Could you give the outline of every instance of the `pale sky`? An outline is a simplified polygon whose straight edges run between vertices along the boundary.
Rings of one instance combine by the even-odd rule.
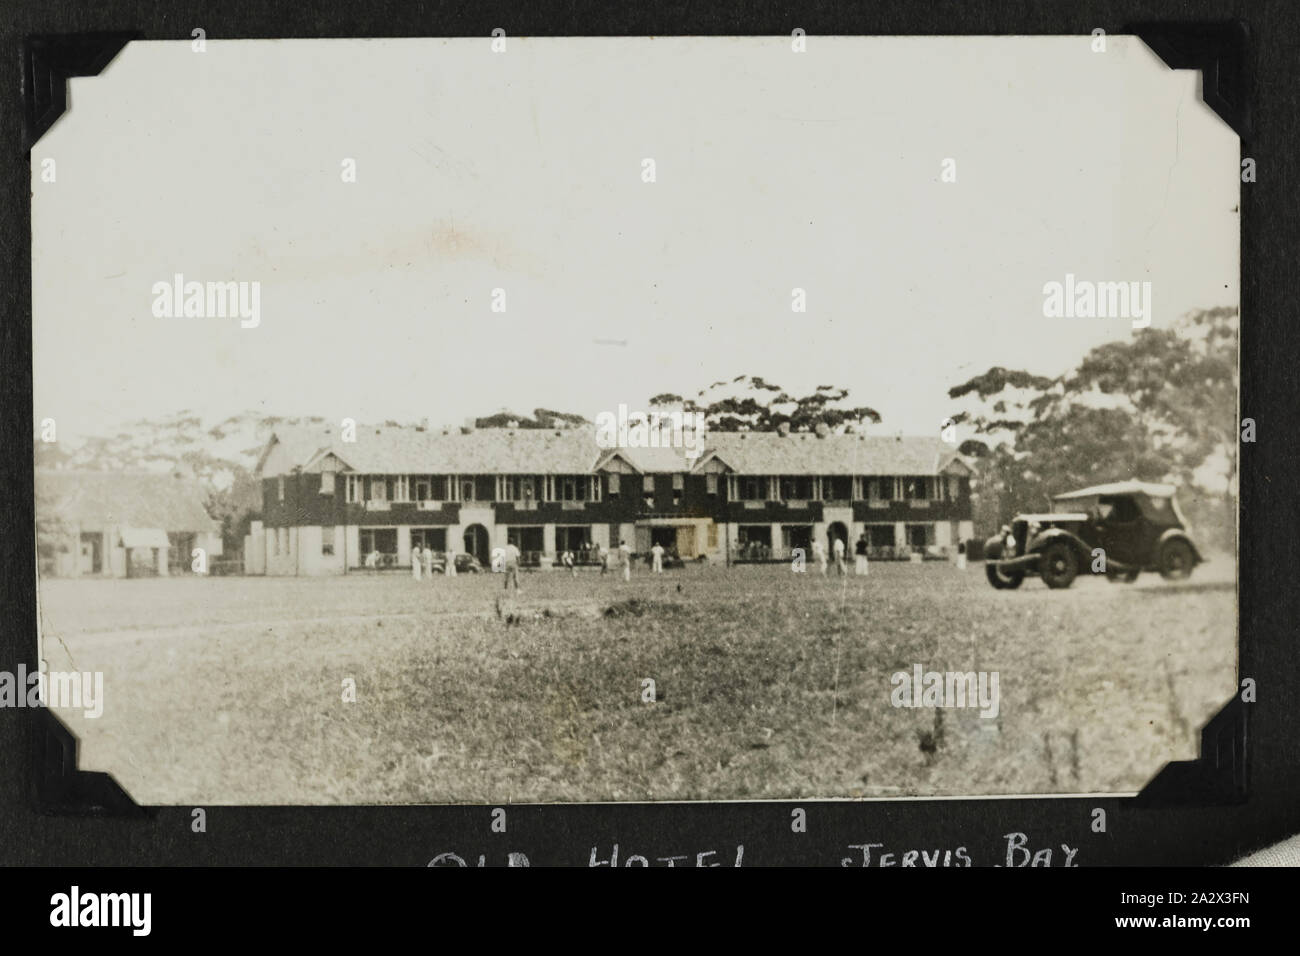
[[[508,39],[506,53],[492,54],[488,39],[237,41],[131,43],[100,76],[70,81],[70,110],[33,149],[34,421],[55,417],[62,437],[103,431],[122,421],[189,408],[211,421],[249,408],[275,414],[459,422],[468,416],[544,407],[594,416],[665,391],[693,394],[713,381],[753,373],[799,394],[824,384],[846,387],[885,418],[879,430],[934,434],[951,408],[946,389],[995,364],[1058,375],[1096,344],[1133,334],[1129,320],[1044,318],[1043,283],[1062,280],[1151,281],[1156,328],[1192,309],[1239,302],[1239,149],[1236,135],[1200,101],[1198,72],[1169,70],[1137,39],[1110,36],[1106,53],[1092,53],[1089,38],[813,38],[799,55],[786,38]],[[152,285],[179,272],[188,280],[261,282],[260,327],[244,330],[237,319],[154,317]],[[807,313],[791,313],[792,288],[807,290]],[[507,312],[490,311],[492,289],[506,289]],[[943,159],[956,159],[957,182],[940,182]],[[356,159],[357,182],[341,181],[343,159]],[[642,182],[642,159],[655,159],[657,182]],[[43,160],[56,160],[57,182],[41,181]]]

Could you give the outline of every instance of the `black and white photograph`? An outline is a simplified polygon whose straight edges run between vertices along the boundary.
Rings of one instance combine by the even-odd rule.
[[[69,79],[67,110],[31,149],[32,413],[40,672],[11,677],[10,693],[47,704],[77,739],[79,768],[106,773],[139,806],[561,804],[1138,795],[1168,763],[1199,758],[1203,729],[1238,692],[1238,458],[1257,425],[1239,406],[1241,195],[1253,175],[1234,129],[1203,100],[1200,72],[1172,69],[1135,35],[886,37],[852,36],[461,37],[452,39],[221,40],[198,31],[187,39],[129,42],[98,75]]]

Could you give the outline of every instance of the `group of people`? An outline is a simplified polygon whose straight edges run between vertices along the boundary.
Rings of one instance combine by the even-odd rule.
[[[441,553],[430,547],[424,547],[417,544],[412,546],[410,559],[413,578],[418,581],[424,576],[432,579],[434,575],[434,566],[435,556]],[[448,550],[445,554],[445,564],[442,570],[445,576],[452,577],[456,575],[455,560],[455,553]],[[367,567],[375,567],[367,558]],[[378,551],[372,553],[377,559]]]
[[[630,580],[632,552],[626,541],[620,540],[617,549],[607,549],[594,543],[584,547],[599,566],[602,575],[620,568],[625,581]],[[845,538],[833,537],[830,555],[820,539],[814,540],[811,552],[823,576],[828,574],[829,563],[833,560],[838,576],[847,575],[846,557],[847,551]],[[499,553],[505,589],[520,590],[519,575],[522,553],[515,543],[508,543]],[[411,547],[411,569],[414,580],[421,580],[422,576],[433,577],[435,556],[440,552],[416,544]],[[855,544],[855,575],[868,575],[869,544],[865,531]],[[667,550],[656,542],[650,549],[651,573],[663,573],[663,560]],[[560,565],[576,578],[577,560],[574,551],[566,550],[559,554]],[[455,553],[448,550],[442,572],[449,577],[456,576]],[[377,568],[381,555],[376,549],[366,557],[366,567]]]
[[[607,549],[595,543],[584,549],[584,557],[588,557],[600,566],[602,575],[621,568],[625,580],[630,580],[632,552],[625,541],[620,541],[617,549]],[[494,554],[494,570],[504,571],[504,588],[520,590],[519,574],[523,554],[516,544],[508,543]],[[427,577],[432,579],[435,573],[434,564],[440,551],[413,543],[410,554],[411,575],[417,581]],[[559,556],[560,565],[575,577],[577,573],[577,555],[571,550],[564,550]],[[653,573],[662,573],[665,549],[657,543],[651,550],[651,564]],[[456,576],[455,552],[447,551],[440,571],[448,577]],[[376,570],[383,560],[379,550],[374,550],[365,558],[365,567]]]
[[[855,574],[860,576],[868,574],[868,561],[869,543],[864,532],[855,544]],[[846,563],[846,544],[843,538],[837,536],[832,539],[832,555],[838,575],[843,576],[847,574]],[[818,539],[813,542],[812,548],[813,556],[823,577],[828,573],[828,557],[825,545]]]
[[[632,555],[631,549],[624,540],[620,540],[618,549],[605,549],[598,545],[595,546],[595,555],[601,569],[601,576],[618,567],[621,567],[624,580],[630,580],[631,561]]]
[[[621,568],[624,580],[630,580],[632,551],[625,541],[620,540],[618,549],[606,549],[595,543],[590,545],[590,555],[600,567],[602,575],[617,568]],[[512,586],[519,591],[519,568],[522,555],[518,547],[509,542],[502,551],[502,564],[505,575],[504,587],[508,589]],[[559,554],[559,565],[576,577],[577,572],[575,552],[566,550]],[[651,549],[652,571],[662,573],[663,547],[657,544]]]

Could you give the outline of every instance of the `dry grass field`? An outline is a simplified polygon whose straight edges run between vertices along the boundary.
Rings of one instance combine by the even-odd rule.
[[[1197,756],[1199,727],[1235,692],[1236,614],[1232,563],[1200,567],[1189,582],[1173,586],[1150,574],[1127,586],[1090,578],[1056,593],[1031,578],[1018,592],[994,591],[979,567],[875,563],[866,578],[793,574],[788,567],[690,568],[653,576],[638,567],[630,583],[593,573],[524,575],[523,620],[509,624],[495,612],[502,577],[484,575],[416,582],[404,574],[318,579],[45,580],[40,586],[45,655],[50,668],[104,672],[104,715],[59,712],[82,742],[81,767],[109,771],[141,804],[470,803],[877,797],[929,795],[1138,791],[1167,761]],[[918,665],[937,671],[998,671],[1001,713],[989,720],[972,710],[892,707],[890,676]],[[655,680],[659,700],[642,702],[642,680]],[[355,680],[356,703],[343,702],[344,680]]]

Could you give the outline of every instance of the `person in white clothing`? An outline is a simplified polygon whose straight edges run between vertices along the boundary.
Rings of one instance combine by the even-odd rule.
[[[833,540],[832,551],[838,575],[842,576],[846,574],[845,561],[845,545],[844,540],[840,537],[836,536]]]
[[[652,573],[662,573],[663,569],[662,561],[665,550],[660,544],[656,543],[651,547],[652,563]]]
[[[818,538],[814,542],[812,547],[813,555],[819,567],[822,576],[826,576],[828,568],[828,558],[826,548],[822,541]]]
[[[450,577],[456,576],[456,567],[455,563],[456,553],[454,548],[449,548],[446,553],[446,557],[445,576]]]
[[[412,546],[410,558],[413,578],[418,581],[421,580],[422,564],[422,556],[421,549],[419,545]]]
[[[519,580],[519,573],[521,557],[521,550],[513,543],[508,543],[504,549],[503,560],[505,575],[504,586],[508,590],[513,582],[516,592],[520,589]]]
[[[868,574],[868,561],[869,543],[865,531],[860,536],[855,546],[855,574],[860,576]]]
[[[621,540],[618,548],[623,570],[623,576],[625,581],[630,581],[630,574],[632,553],[630,548],[625,541]]]

